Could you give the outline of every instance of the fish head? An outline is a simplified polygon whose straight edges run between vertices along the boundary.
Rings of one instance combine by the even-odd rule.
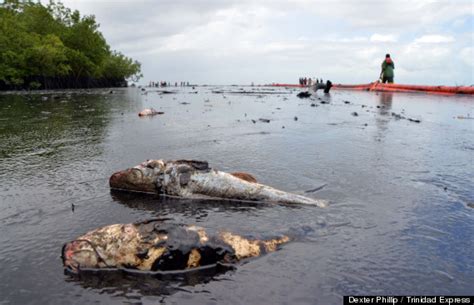
[[[86,269],[113,268],[120,266],[135,265],[136,261],[135,251],[138,246],[139,232],[134,224],[113,224],[91,231],[80,237],[64,245],[62,251],[62,258],[65,269],[74,273],[78,273],[82,270]]]
[[[109,182],[111,188],[138,192],[155,193],[156,191],[158,177],[163,174],[165,168],[165,164],[163,160],[148,160],[132,168],[117,172],[110,177]]]
[[[80,269],[87,268],[98,268],[100,259],[96,250],[90,241],[86,240],[75,240],[64,245],[62,251],[62,258],[64,267],[69,271],[75,273],[79,273]]]

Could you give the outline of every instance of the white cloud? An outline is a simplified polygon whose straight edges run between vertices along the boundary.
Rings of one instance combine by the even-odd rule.
[[[470,66],[474,67],[474,47],[465,47],[467,48],[463,48],[460,52],[459,55],[462,61]],[[471,71],[472,73],[472,70]]]
[[[291,82],[303,75],[328,78],[336,82],[358,83],[372,81],[379,75],[380,65],[386,53],[390,53],[396,64],[396,81],[427,84],[472,83],[472,58],[473,36],[466,29],[461,20],[470,20],[472,13],[472,0],[445,1],[441,0],[387,0],[383,1],[363,0],[359,1],[293,0],[284,1],[254,0],[138,0],[132,1],[64,0],[66,6],[79,9],[82,14],[95,14],[105,37],[112,47],[142,62],[145,77],[144,82],[151,79],[188,80],[198,83],[268,83],[273,81]]]
[[[373,42],[397,42],[398,38],[394,35],[389,34],[389,35],[374,34],[370,37],[370,41]]]
[[[418,43],[446,43],[453,42],[455,41],[454,37],[450,36],[436,35],[424,35],[419,38],[415,39],[415,42]]]

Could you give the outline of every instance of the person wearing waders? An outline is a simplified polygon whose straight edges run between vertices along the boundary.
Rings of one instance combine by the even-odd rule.
[[[395,70],[394,63],[390,57],[390,54],[386,54],[386,57],[381,66],[382,69],[381,73],[382,83],[393,83],[394,77],[394,70],[393,72],[394,68]]]

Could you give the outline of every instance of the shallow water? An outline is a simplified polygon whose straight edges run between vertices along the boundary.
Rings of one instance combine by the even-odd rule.
[[[0,300],[0,304],[166,303],[171,304],[341,304],[343,294],[391,294],[471,294],[474,277],[474,120],[456,118],[474,114],[473,98],[417,94],[334,91],[328,96],[319,91],[310,99],[297,99],[298,89],[244,87],[256,94],[236,94],[241,87],[211,87],[173,88],[175,94],[162,94],[153,88],[144,92],[137,88],[106,90],[56,92],[32,95],[0,94]],[[256,237],[290,233],[298,237],[275,253],[235,265],[233,269],[216,268],[177,275],[152,275],[106,272],[74,278],[63,273],[60,252],[63,244],[94,228],[114,223],[135,222],[154,217],[167,217],[178,223],[197,224],[211,230],[225,229]],[[107,178],[115,171],[130,167],[150,158],[207,160],[212,167],[227,171],[251,172],[260,182],[288,191],[299,193],[325,185],[322,189],[306,195],[329,200],[329,207],[246,204],[216,201],[175,200],[110,192]],[[149,106],[166,113],[155,117],[139,118],[136,113]],[[421,123],[411,122],[405,118],[421,119]],[[270,123],[259,122],[259,118],[270,119]]]

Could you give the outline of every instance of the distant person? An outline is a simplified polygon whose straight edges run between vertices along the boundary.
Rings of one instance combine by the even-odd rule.
[[[381,66],[382,71],[381,72],[382,79],[382,83],[393,83],[394,77],[394,72],[393,70],[395,69],[394,64],[390,56],[390,54],[386,54],[385,60],[383,62]]]

